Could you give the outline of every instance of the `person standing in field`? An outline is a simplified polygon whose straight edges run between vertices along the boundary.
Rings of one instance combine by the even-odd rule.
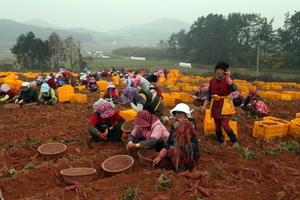
[[[237,87],[234,83],[230,76],[230,72],[229,65],[225,62],[218,62],[216,66],[214,71],[216,76],[210,80],[209,88],[206,94],[206,99],[203,106],[202,111],[204,115],[207,107],[210,102],[211,115],[214,119],[217,139],[219,144],[224,144],[224,137],[222,133],[222,127],[230,139],[234,147],[239,146],[237,138],[231,127],[229,125],[229,121],[234,113],[235,115],[235,110],[232,99],[231,100],[230,94],[236,91]]]

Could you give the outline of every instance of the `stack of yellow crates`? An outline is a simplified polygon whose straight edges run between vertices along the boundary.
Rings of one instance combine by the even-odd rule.
[[[74,94],[70,96],[70,103],[86,103],[87,101],[87,95],[81,94]]]

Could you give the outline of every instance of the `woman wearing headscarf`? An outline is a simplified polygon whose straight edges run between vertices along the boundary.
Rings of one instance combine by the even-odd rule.
[[[74,87],[75,85],[74,74],[71,72],[62,68],[60,68],[59,70],[59,74],[60,72],[62,75],[61,80],[65,82],[66,83],[72,83],[70,84]]]
[[[194,100],[193,103],[195,106],[202,106],[205,100],[206,93],[208,90],[208,86],[207,88],[206,84],[202,84],[199,88],[192,96],[193,100]]]
[[[112,99],[113,103],[116,104],[120,101],[120,94],[118,90],[113,83],[114,82],[108,82],[107,85],[107,89],[105,93],[102,98],[105,99]]]
[[[235,107],[239,107],[243,102],[244,101],[244,97],[241,95],[239,91],[234,91],[236,92],[233,92],[229,95],[232,97],[233,103]]]
[[[251,106],[252,98],[254,96],[258,93],[257,92],[256,90],[249,90],[247,97],[245,98],[240,106],[243,107],[244,105],[248,106],[247,105]]]
[[[160,151],[164,146],[165,145],[170,133],[167,130],[157,117],[151,114],[147,111],[143,110],[138,112],[136,117],[133,123],[135,124],[133,131],[128,135],[128,139],[129,143],[126,146],[126,151],[130,151],[136,148],[144,148],[148,149],[155,148],[156,151]],[[139,143],[134,143],[132,142],[136,140],[134,139],[139,139]]]
[[[162,90],[159,88],[155,82],[151,82],[149,88],[151,90],[155,90],[157,94],[157,96],[158,96],[163,100]]]
[[[133,87],[133,83],[132,79],[125,79],[124,83],[128,86],[124,88],[122,93],[123,95],[120,100],[120,102],[127,103],[136,102],[138,94],[139,94],[139,90],[137,88]]]
[[[55,76],[51,75],[53,76],[50,75],[46,77],[45,80],[48,85],[53,89],[56,90],[57,88],[57,86],[55,80]]]
[[[39,86],[40,86],[45,82],[43,78],[41,77],[43,76],[38,76],[36,80],[36,85]]]
[[[250,90],[247,97],[240,106],[241,106],[243,110],[246,110],[250,111],[251,115],[257,115],[261,117],[263,117],[267,115],[268,111],[268,109],[262,98],[261,98],[259,94],[256,93],[258,92],[254,90]],[[246,106],[246,107],[244,106],[245,104]]]
[[[198,142],[198,137],[197,137],[195,120],[191,117],[189,105],[183,103],[179,103],[175,108],[170,111],[171,116],[177,120],[171,125],[170,135],[165,146],[160,152],[158,156],[154,159],[153,164],[153,168],[155,165],[160,168],[171,169],[184,169],[184,172],[186,169],[190,170],[196,166],[200,157]]]
[[[141,111],[142,110],[146,110],[151,114],[153,114],[160,119],[163,115],[164,109],[165,109],[165,105],[163,101],[157,94],[156,90],[150,90],[150,82],[148,82],[145,78],[141,77],[134,79],[134,85],[140,87],[139,94],[136,103],[131,103],[131,107],[137,112]]]
[[[28,82],[23,82],[20,88],[21,92],[18,98],[18,99],[14,100],[16,101],[14,102],[22,105],[28,103],[34,102],[38,102],[38,98],[39,94],[37,92],[34,88],[30,87],[30,83]]]
[[[2,96],[3,95],[4,96],[0,99],[0,103],[4,102],[8,102],[6,103],[10,102],[19,97],[19,94],[13,90],[12,90],[10,86],[6,84],[2,84],[0,88],[0,92]]]
[[[107,102],[103,102],[103,103],[99,105],[99,106],[93,114],[88,125],[88,130],[91,136],[93,141],[97,142],[109,139],[110,138],[113,140],[111,141],[115,143],[119,142],[122,136],[123,132],[120,127],[125,123],[125,119],[116,111],[113,108],[111,104]]]
[[[97,91],[99,87],[95,78],[94,77],[90,77],[90,78],[87,84],[86,83],[86,88],[91,92],[96,92]]]
[[[49,105],[53,105],[57,104],[57,97],[56,97],[54,89],[50,87],[47,83],[43,83],[41,86],[40,92],[38,98],[39,104]]]

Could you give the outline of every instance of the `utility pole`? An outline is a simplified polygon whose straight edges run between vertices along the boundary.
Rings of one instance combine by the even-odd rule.
[[[258,42],[257,57],[257,63],[256,78],[256,82],[258,78],[259,65],[260,51],[260,43],[262,35],[263,34],[258,34]]]

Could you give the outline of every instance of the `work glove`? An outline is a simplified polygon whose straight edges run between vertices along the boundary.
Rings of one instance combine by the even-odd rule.
[[[18,99],[16,99],[14,103],[17,104],[18,103]]]
[[[21,104],[23,103],[23,100],[20,100],[20,101],[16,103]]]
[[[106,135],[103,133],[101,132],[97,135],[99,135],[100,139],[107,140]]]

